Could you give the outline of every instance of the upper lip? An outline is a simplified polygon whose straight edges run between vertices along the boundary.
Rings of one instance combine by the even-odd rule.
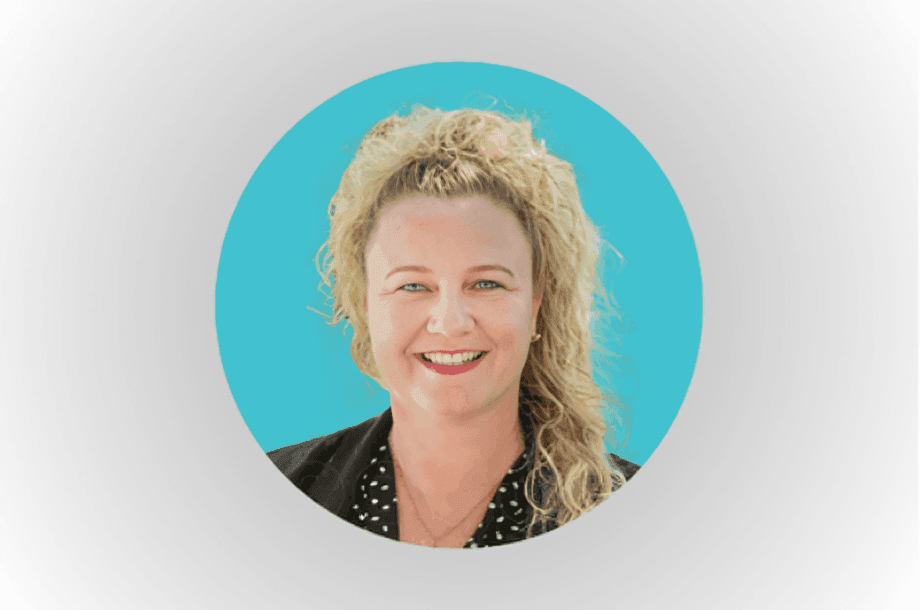
[[[448,354],[450,355],[458,353],[473,352],[483,352],[487,350],[471,349],[461,349],[459,350],[437,350],[418,352],[426,354],[437,353]]]

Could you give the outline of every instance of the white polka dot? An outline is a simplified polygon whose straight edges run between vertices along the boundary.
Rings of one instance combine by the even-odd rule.
[[[386,450],[386,446],[384,445],[379,448],[379,451],[384,451]]]
[[[513,525],[509,528],[513,531],[518,531],[518,527]]]
[[[378,481],[375,480],[370,483],[370,486],[376,486],[378,485]]]
[[[383,485],[382,487],[381,485],[381,490],[387,490],[389,486],[387,485]]]
[[[476,544],[474,543],[472,543],[470,548],[478,548]]]
[[[387,510],[389,507],[389,505],[386,505],[382,506],[382,508],[383,510]]]
[[[376,462],[377,460],[377,459],[375,456],[371,461],[370,463],[372,464]]]
[[[364,474],[362,478],[365,479],[367,479],[367,474]]]
[[[380,519],[379,518],[378,516],[375,516],[371,518],[372,521],[376,521]]]
[[[505,487],[503,486],[499,488],[499,491],[504,493],[505,492],[507,491]]]
[[[496,522],[500,523],[501,522],[504,520],[504,516],[499,516],[496,520]]]
[[[361,491],[364,491],[365,490],[365,486],[363,485],[360,486]]]
[[[387,525],[383,525],[382,528],[383,531],[386,532],[388,531],[388,527]]]
[[[516,501],[512,500],[508,503],[512,506],[518,506],[518,503]]]
[[[492,509],[493,509],[497,506],[492,502],[489,503],[489,508]]]
[[[502,540],[502,537],[500,532],[496,532],[496,534],[495,535],[497,540]]]
[[[366,498],[369,496],[367,494],[363,494],[363,497]]]
[[[359,515],[359,519],[363,521],[365,519],[365,515],[361,514],[363,515]]]
[[[356,503],[353,507],[353,509],[357,510],[359,507]]]
[[[384,467],[382,465],[380,468],[380,472],[383,473],[385,473],[386,472]]]
[[[374,498],[370,500],[372,504],[377,504],[378,502],[379,501],[375,498]]]
[[[516,489],[518,489],[518,483],[516,482],[512,482],[513,487]]]

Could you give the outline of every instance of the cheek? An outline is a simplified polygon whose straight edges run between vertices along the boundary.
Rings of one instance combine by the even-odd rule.
[[[407,349],[413,317],[404,307],[395,306],[391,304],[379,304],[370,316],[372,341],[375,347],[375,353],[379,350],[383,359],[390,358]]]
[[[527,310],[519,304],[515,304],[515,306],[503,308],[501,312],[495,311],[497,315],[491,316],[491,328],[496,340],[502,344],[506,349],[516,353],[526,350],[529,344],[530,332],[530,321]]]
[[[531,313],[528,302],[523,299],[516,299],[512,302],[502,309],[501,318],[503,326],[515,334],[519,335],[526,332],[529,334],[529,330],[531,322]]]

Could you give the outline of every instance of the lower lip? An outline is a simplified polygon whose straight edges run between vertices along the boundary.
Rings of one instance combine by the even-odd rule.
[[[470,371],[480,364],[488,354],[488,352],[469,364],[461,365],[442,365],[426,361],[419,355],[417,356],[424,366],[439,374],[448,375],[458,375]]]

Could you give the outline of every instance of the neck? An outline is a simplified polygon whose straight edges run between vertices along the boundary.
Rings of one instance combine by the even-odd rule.
[[[420,483],[435,484],[439,481],[445,484],[460,478],[492,477],[508,468],[523,449],[523,438],[518,419],[518,394],[515,390],[512,396],[506,396],[490,409],[460,416],[441,414],[394,402],[392,406],[393,426],[390,437],[391,449],[403,470]]]

